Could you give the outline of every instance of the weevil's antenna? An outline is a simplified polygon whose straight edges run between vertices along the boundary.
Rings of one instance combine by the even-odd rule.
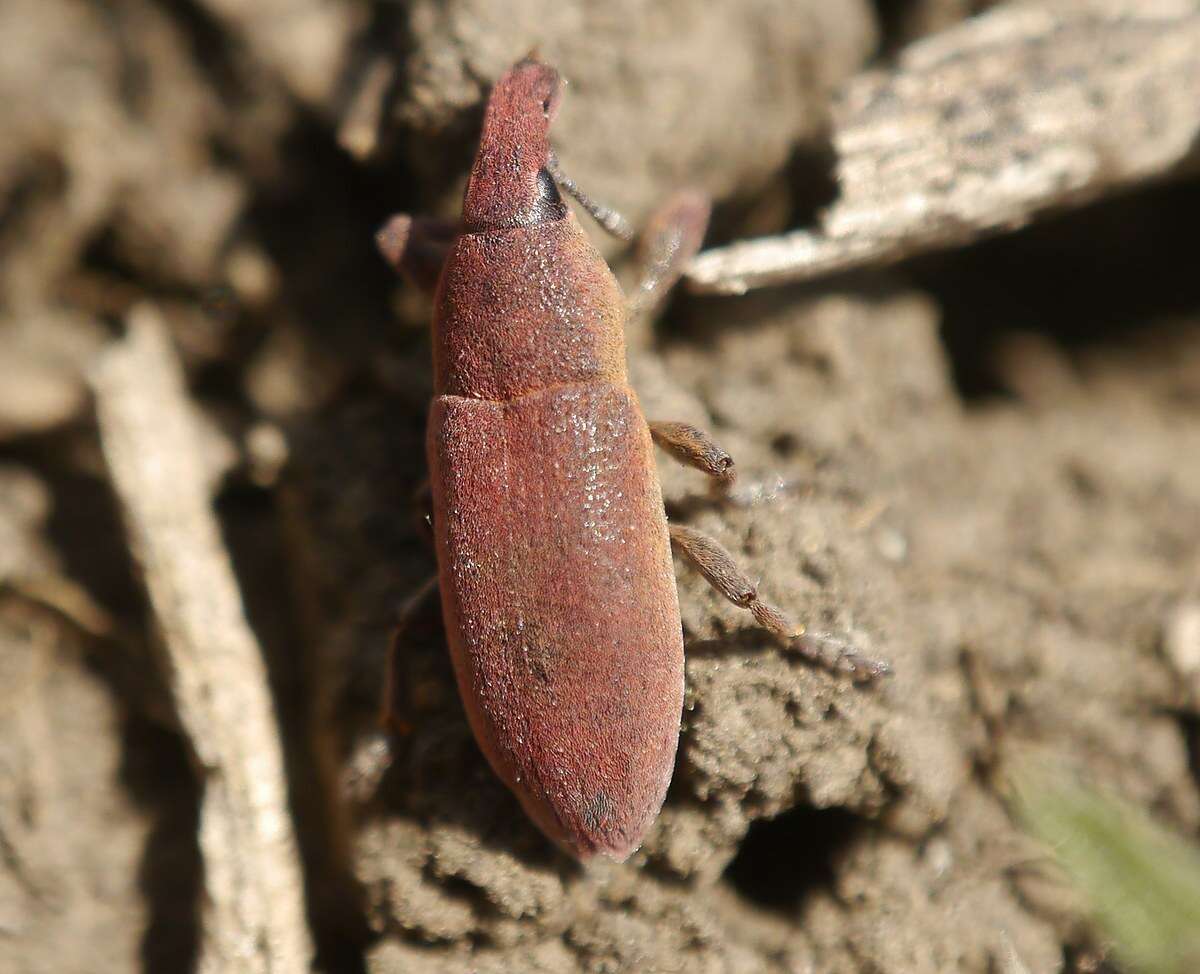
[[[636,234],[630,223],[615,209],[597,202],[590,197],[561,169],[555,153],[552,149],[547,156],[546,168],[559,188],[575,199],[583,208],[601,227],[614,236],[625,241],[632,241]]]

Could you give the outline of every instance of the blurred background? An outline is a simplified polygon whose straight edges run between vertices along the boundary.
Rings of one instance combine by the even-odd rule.
[[[171,599],[200,615],[244,603],[248,647],[265,660],[296,839],[302,931],[325,971],[1019,972],[1194,969],[1195,952],[1122,954],[1120,931],[1090,923],[1088,891],[1070,883],[1012,809],[1012,776],[1047,759],[1191,843],[1200,824],[1200,280],[1200,6],[1183,0],[989,3],[960,0],[615,0],[263,0],[5,0],[0,15],[0,968],[13,971],[302,970],[260,946],[242,967],[209,944],[220,877],[202,834],[205,789],[222,776],[180,697],[179,634]],[[648,415],[709,427],[742,471],[738,495],[717,504],[694,473],[660,465],[669,514],[717,536],[761,581],[762,591],[817,627],[857,632],[896,672],[879,690],[861,691],[789,658],[685,567],[678,574],[689,663],[680,757],[667,808],[632,862],[581,869],[548,846],[479,756],[459,705],[436,610],[418,612],[405,634],[395,694],[407,727],[380,782],[355,774],[373,739],[389,633],[405,600],[434,570],[412,495],[424,478],[423,428],[431,389],[428,301],[398,280],[375,252],[373,234],[392,212],[456,213],[490,83],[532,48],[569,80],[553,135],[564,169],[639,225],[668,191],[694,184],[716,202],[707,247],[794,231],[793,272],[740,296],[686,282],[654,327],[630,335],[631,373]],[[222,603],[204,567],[228,559],[238,588]],[[149,439],[124,439],[122,402],[148,413]],[[187,438],[153,428],[156,408],[187,417]],[[624,275],[629,255],[597,231],[596,244]],[[193,493],[216,513],[216,534],[186,501]],[[806,257],[811,241],[833,241],[827,266]],[[1166,902],[1189,902],[1186,878]]]

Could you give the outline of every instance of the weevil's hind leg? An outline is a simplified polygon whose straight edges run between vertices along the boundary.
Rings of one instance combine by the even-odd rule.
[[[423,291],[430,293],[434,291],[449,249],[459,231],[459,222],[431,217],[414,217],[407,214],[396,214],[390,218],[376,234],[377,248],[391,267]]]
[[[680,422],[661,421],[649,423],[652,440],[679,462],[693,467],[707,474],[720,489],[726,490],[736,482],[736,469],[732,457],[717,444],[707,433],[692,425]]]
[[[379,725],[396,733],[406,733],[411,729],[406,721],[399,716],[401,710],[398,697],[397,660],[402,640],[413,620],[431,596],[437,591],[438,577],[436,573],[428,578],[401,603],[397,612],[396,622],[390,638],[386,664],[385,683]],[[432,493],[431,482],[427,476],[414,490],[411,499],[418,519],[417,530],[423,540],[433,549],[434,540],[431,510],[432,504]]]
[[[402,639],[414,618],[437,591],[438,578],[435,573],[409,595],[399,607],[396,624],[392,632],[389,644],[384,690],[379,724],[394,733],[403,734],[411,732],[411,726],[400,715],[401,709],[399,700],[398,659],[403,644]]]
[[[672,543],[716,590],[732,603],[750,611],[757,622],[787,648],[795,651],[812,662],[834,672],[847,674],[856,682],[867,682],[890,672],[889,663],[862,655],[846,640],[833,634],[811,633],[777,607],[759,599],[756,586],[737,565],[731,554],[715,540],[692,528],[672,524],[669,529]]]
[[[636,290],[630,299],[630,317],[649,317],[661,304],[666,295],[677,282],[702,244],[711,214],[711,202],[702,192],[685,188],[675,193],[652,214],[639,239],[636,253],[641,275]]]
[[[365,802],[375,793],[392,762],[391,738],[406,735],[412,731],[412,725],[403,717],[400,699],[401,689],[398,675],[399,659],[404,637],[411,623],[437,588],[438,577],[433,574],[406,598],[397,611],[397,620],[390,637],[386,660],[384,685],[377,726],[374,731],[365,735],[356,745],[343,777],[343,791],[346,796],[360,802]]]

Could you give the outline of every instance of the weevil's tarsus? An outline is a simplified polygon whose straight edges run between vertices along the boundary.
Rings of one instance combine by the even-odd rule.
[[[385,261],[410,282],[426,293],[435,291],[442,267],[455,237],[460,231],[459,221],[430,217],[413,217],[407,214],[396,214],[390,218],[376,234],[376,244]]]
[[[711,204],[706,195],[695,189],[684,189],[674,194],[652,214],[641,234],[637,248],[637,261],[641,271],[637,288],[630,300],[630,316],[647,316],[652,314],[679,279],[701,247],[711,215]]]
[[[687,423],[664,421],[648,424],[654,442],[679,462],[696,468],[713,478],[715,483],[726,490],[736,482],[736,468],[732,457],[717,444],[704,431]]]
[[[734,604],[750,611],[758,624],[774,636],[785,648],[797,652],[806,659],[832,672],[848,675],[854,682],[869,682],[890,672],[890,666],[884,661],[862,655],[847,639],[831,634],[811,633],[781,609],[759,598],[756,585],[739,567],[730,553],[714,539],[690,527],[673,524],[669,526],[671,543],[722,596]]]
[[[617,238],[629,242],[637,236],[630,222],[612,207],[598,202],[586,194],[572,178],[563,171],[555,153],[551,150],[548,155],[545,167],[561,190],[569,195],[605,230]]]
[[[834,633],[806,631],[790,642],[790,647],[805,658],[831,671],[844,673],[857,683],[866,683],[891,674],[892,668],[888,661],[863,655],[846,636]]]
[[[341,777],[341,792],[344,798],[355,804],[365,804],[378,792],[380,784],[392,764],[392,751],[389,744],[390,732],[381,728],[376,728],[356,742],[348,759],[345,763]]]

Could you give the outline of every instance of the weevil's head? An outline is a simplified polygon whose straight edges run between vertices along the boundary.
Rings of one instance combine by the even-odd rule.
[[[466,189],[463,208],[463,225],[467,232],[530,226],[563,218],[567,211],[547,166],[550,153],[548,131],[561,99],[561,81],[557,71],[529,56],[513,66],[494,86],[486,110],[479,146]]]

